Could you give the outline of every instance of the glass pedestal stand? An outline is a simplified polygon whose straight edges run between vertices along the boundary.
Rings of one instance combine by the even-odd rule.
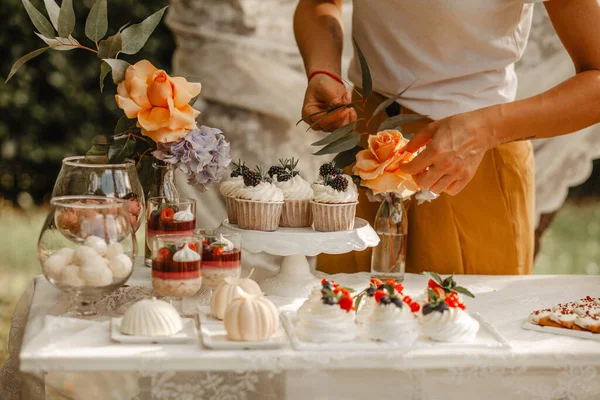
[[[305,297],[309,295],[313,287],[318,284],[318,280],[311,272],[306,256],[316,256],[321,253],[332,254],[342,254],[354,251],[362,251],[369,247],[375,247],[379,242],[379,237],[366,220],[356,218],[353,230],[338,232],[317,232],[310,228],[280,228],[273,232],[266,232],[241,229],[225,220],[222,225],[223,229],[240,233],[243,237],[242,244],[243,249],[251,253],[265,253],[273,255],[283,256],[279,272],[273,277],[259,283],[263,291],[268,295],[284,297]]]

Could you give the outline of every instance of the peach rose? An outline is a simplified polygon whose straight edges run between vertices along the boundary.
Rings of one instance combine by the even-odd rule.
[[[379,132],[375,135],[370,135],[368,141],[368,149],[359,152],[356,156],[356,164],[353,171],[362,178],[361,185],[371,189],[374,194],[383,193],[397,193],[416,192],[418,188],[411,175],[403,173],[398,169],[400,165],[409,161],[414,158],[414,154],[402,150],[408,142],[398,130],[387,130]]]
[[[187,131],[197,127],[195,120],[199,113],[189,105],[190,100],[201,92],[201,84],[188,82],[184,77],[171,77],[164,71],[156,68],[145,59],[127,68],[124,81],[118,84],[116,99],[118,105],[130,119],[138,118],[137,126],[141,128],[143,134],[158,142],[167,142],[176,141],[184,137]]]

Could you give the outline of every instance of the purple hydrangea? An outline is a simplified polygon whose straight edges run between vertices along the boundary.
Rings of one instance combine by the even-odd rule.
[[[230,152],[230,145],[226,140],[221,130],[204,126],[192,130],[183,138],[178,141],[169,143],[158,143],[157,150],[152,153],[154,157],[183,171],[188,177],[188,183],[202,190],[212,183],[220,181],[223,177],[231,161]]]

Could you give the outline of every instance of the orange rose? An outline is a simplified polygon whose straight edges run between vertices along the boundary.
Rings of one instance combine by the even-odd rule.
[[[353,171],[362,178],[361,185],[371,189],[374,194],[383,193],[401,193],[407,191],[416,192],[418,188],[411,175],[403,173],[398,169],[400,165],[409,161],[414,158],[414,154],[402,150],[408,142],[398,130],[387,130],[379,132],[375,135],[370,135],[368,141],[368,149],[359,152],[356,156],[356,164]]]
[[[158,142],[169,142],[178,140],[185,136],[186,131],[197,127],[195,120],[199,113],[189,105],[190,100],[199,94],[201,89],[201,84],[188,82],[185,78],[168,76],[165,71],[159,70],[145,59],[127,68],[124,81],[118,84],[116,99],[118,105],[130,119],[137,118],[137,126],[141,128],[143,134]]]

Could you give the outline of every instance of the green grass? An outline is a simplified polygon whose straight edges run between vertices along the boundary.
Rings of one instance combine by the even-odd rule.
[[[26,212],[14,209],[0,204],[0,232],[2,232],[0,243],[0,312],[0,364],[3,364],[7,356],[6,350],[11,317],[15,306],[21,294],[33,277],[41,273],[36,250],[38,236],[46,216],[47,209],[41,208]],[[581,205],[570,203],[566,204],[543,239],[543,246],[534,268],[535,274],[600,274],[600,247],[599,243],[600,233],[600,202]],[[138,237],[138,242],[143,245],[143,238]]]

